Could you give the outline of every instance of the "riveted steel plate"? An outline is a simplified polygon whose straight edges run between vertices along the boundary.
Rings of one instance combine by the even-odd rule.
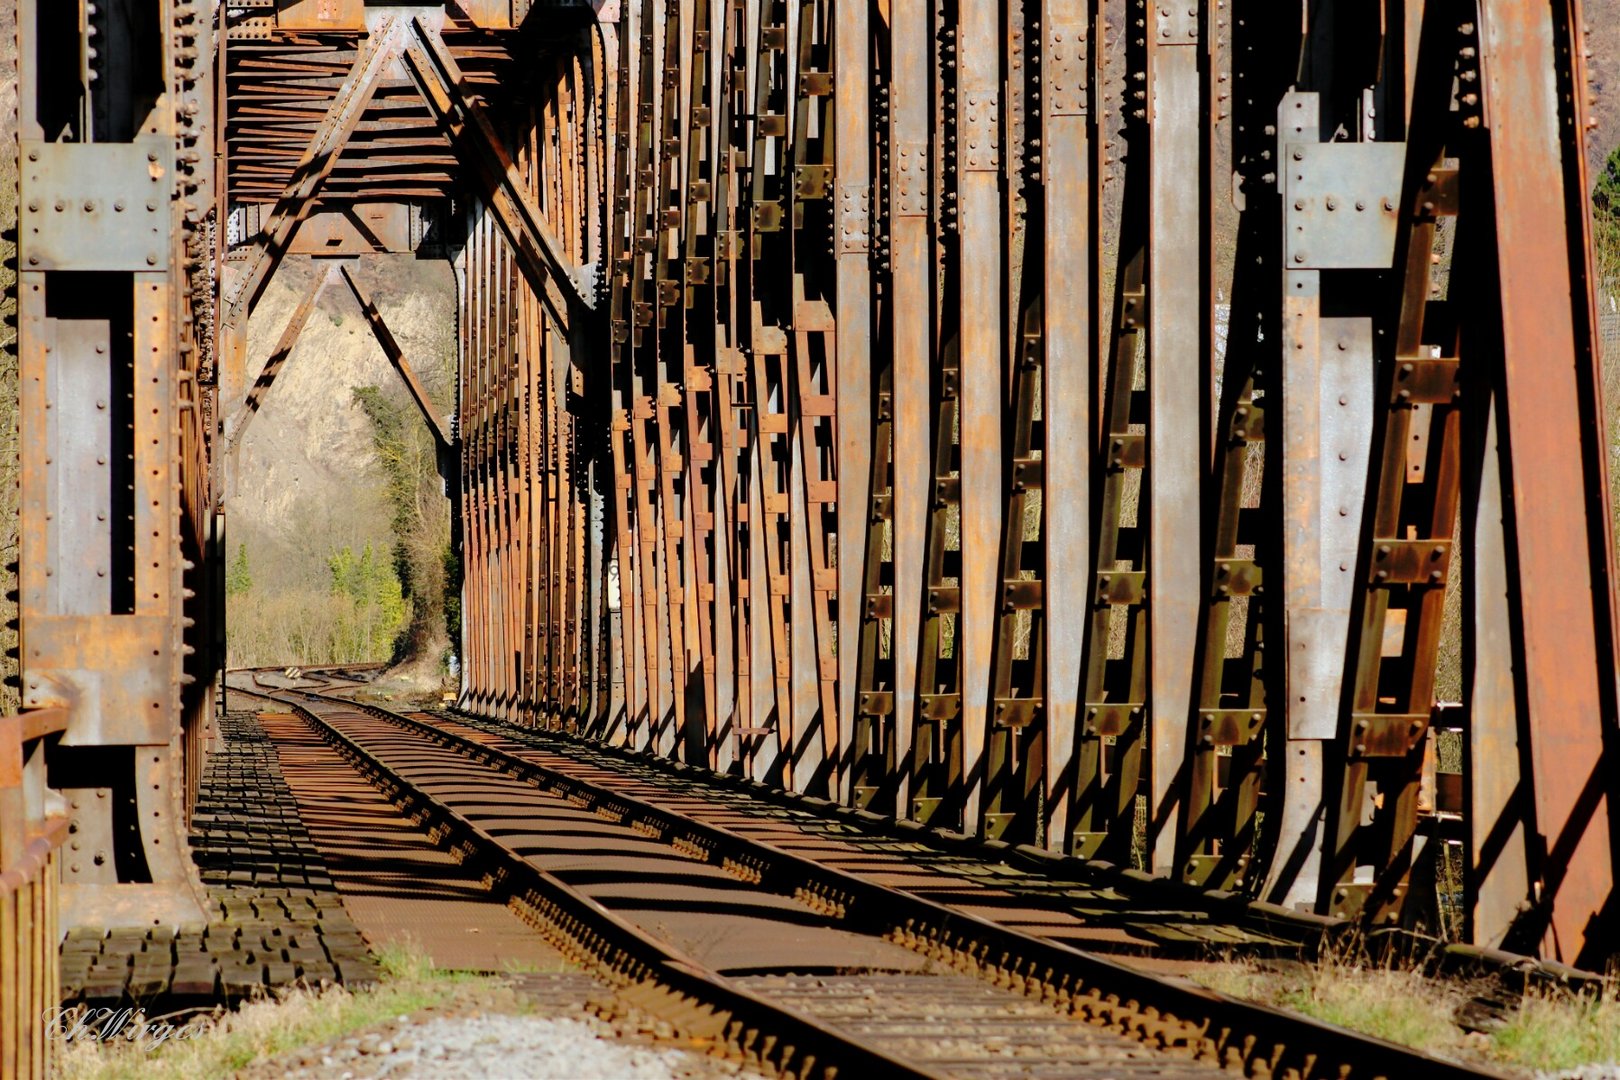
[[[167,745],[172,738],[167,650],[173,628],[165,616],[55,616],[35,615],[23,628],[24,670],[21,702],[26,709],[69,704],[73,709],[73,720],[62,738],[62,746],[89,746],[114,744]]]
[[[28,140],[23,143],[19,242],[21,269],[45,271],[60,270],[145,271],[167,265],[171,243],[169,228],[173,139],[148,138],[127,144],[65,144]]]
[[[1286,144],[1285,201],[1287,267],[1291,269],[1329,269],[1386,268],[1392,263],[1406,146],[1402,143],[1327,143],[1306,142]]]
[[[1090,58],[1087,39],[1088,29],[1083,22],[1072,21],[1054,26],[1046,41],[1047,53],[1045,87],[1049,97],[1051,115],[1083,115],[1087,112]]]
[[[1164,2],[1160,1],[1154,8],[1156,33],[1156,43],[1162,45],[1174,45],[1193,44],[1197,42],[1199,29],[1199,4],[1195,1]]]

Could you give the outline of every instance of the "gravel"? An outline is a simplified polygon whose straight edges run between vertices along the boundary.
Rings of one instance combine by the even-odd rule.
[[[613,1039],[611,1030],[593,1021],[476,1012],[470,1015],[429,1017],[347,1037],[327,1046],[279,1060],[281,1076],[303,1080],[368,1080],[385,1078],[431,1078],[435,1080],[482,1080],[486,1078],[523,1078],[527,1080],[697,1080],[752,1076],[729,1062],[677,1048]]]
[[[1542,1072],[1537,1074],[1538,1080],[1620,1080],[1620,1063],[1611,1062],[1606,1064],[1589,1064],[1574,1070],[1559,1072]]]

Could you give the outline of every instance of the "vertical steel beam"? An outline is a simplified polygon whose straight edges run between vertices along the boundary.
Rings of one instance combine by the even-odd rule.
[[[962,775],[960,788],[952,794],[962,810],[964,829],[978,832],[982,790],[981,761],[989,716],[991,654],[1000,590],[999,554],[1003,500],[1002,438],[1004,343],[1001,328],[1004,322],[1000,164],[1002,150],[1001,113],[1001,20],[998,0],[960,0],[958,14],[959,111],[960,333],[961,614],[957,623],[955,647],[961,702]]]
[[[1044,666],[1046,847],[1058,851],[1067,850],[1075,779],[1076,717],[1080,694],[1086,605],[1073,600],[1088,594],[1092,496],[1090,472],[1097,345],[1094,320],[1099,309],[1096,223],[1101,191],[1093,166],[1094,108],[1093,50],[1101,53],[1101,42],[1092,40],[1093,29],[1100,21],[1098,0],[1044,0],[1042,23],[1044,246],[1045,261],[1043,426],[1044,634]]]
[[[898,815],[910,816],[914,727],[918,708],[918,666],[931,478],[930,445],[936,286],[930,208],[934,124],[931,51],[916,44],[930,39],[932,20],[929,0],[891,0],[888,66],[890,93],[889,163],[891,278],[893,298],[890,311],[893,388],[893,611],[894,703],[892,725],[895,805]]]
[[[838,691],[836,723],[840,736],[837,752],[841,781],[834,788],[841,801],[849,799],[849,725],[853,724],[859,655],[858,642],[866,598],[864,583],[866,561],[875,555],[866,549],[873,448],[871,281],[869,262],[871,189],[869,84],[870,54],[869,6],[864,0],[837,9],[837,21],[832,28],[837,196],[836,338],[837,452],[837,593]]]
[[[1149,741],[1146,866],[1153,872],[1168,872],[1174,857],[1174,823],[1182,785],[1200,603],[1200,481],[1207,463],[1211,301],[1206,232],[1210,228],[1206,153],[1209,105],[1200,78],[1207,50],[1199,46],[1208,36],[1200,25],[1212,9],[1196,0],[1153,2],[1148,38],[1149,167],[1148,252],[1148,459],[1143,502],[1148,519]]]
[[[1613,939],[1613,927],[1593,920],[1613,919],[1614,876],[1611,815],[1615,812],[1615,772],[1605,754],[1615,729],[1613,556],[1607,465],[1606,418],[1601,411],[1590,290],[1580,103],[1569,118],[1565,102],[1585,96],[1577,57],[1581,49],[1577,5],[1538,6],[1483,0],[1480,5],[1483,83],[1495,180],[1497,260],[1502,302],[1503,390],[1508,404],[1504,429],[1510,449],[1519,610],[1523,628],[1525,700],[1531,743],[1529,755],[1539,862],[1534,882],[1547,955],[1568,962],[1588,962]]]

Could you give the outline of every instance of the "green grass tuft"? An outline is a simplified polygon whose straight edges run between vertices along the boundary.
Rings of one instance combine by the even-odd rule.
[[[1313,966],[1291,965],[1280,968],[1242,960],[1208,965],[1190,973],[1193,981],[1233,997],[1260,1002],[1446,1058],[1515,1071],[1564,1074],[1581,1066],[1620,1063],[1620,986],[1595,996],[1548,990],[1530,992],[1502,1027],[1488,1034],[1466,1031],[1453,1020],[1468,994],[1459,984],[1426,978],[1420,971],[1396,967],[1379,967],[1327,960]]]
[[[1559,992],[1545,992],[1528,995],[1506,1025],[1493,1035],[1493,1051],[1504,1063],[1556,1072],[1571,1070],[1583,1065],[1620,1063],[1620,993],[1613,987],[1599,997],[1580,996]]]

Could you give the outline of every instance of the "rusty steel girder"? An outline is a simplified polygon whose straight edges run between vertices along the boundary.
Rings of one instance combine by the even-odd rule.
[[[1550,69],[1574,87],[1576,18],[1513,5],[1411,4],[1379,23],[1316,7],[1303,22],[1241,10],[1229,31],[1213,5],[979,4],[924,6],[649,2],[605,9],[575,54],[589,95],[569,90],[573,122],[540,129],[542,181],[574,193],[599,176],[598,200],[546,203],[601,230],[608,296],[602,330],[566,342],[576,392],[543,425],[600,422],[607,445],[542,439],[543,530],[533,530],[537,621],[514,646],[515,618],[469,619],[466,702],[927,823],[1112,861],[1376,925],[1439,926],[1434,870],[1442,858],[1467,864],[1466,934],[1591,963],[1613,946],[1605,773],[1571,787],[1538,743],[1583,745],[1592,763],[1613,721],[1606,492],[1586,274],[1580,131],[1553,100],[1519,102],[1512,80]],[[1570,488],[1535,519],[1566,544],[1554,564],[1589,568],[1539,594],[1597,597],[1574,649],[1590,701],[1557,710],[1523,688],[1571,681],[1531,663],[1543,650],[1503,573],[1521,534],[1496,531],[1518,466],[1488,405],[1513,393],[1513,274],[1528,264],[1504,244],[1562,242],[1532,264],[1570,304],[1568,411],[1520,434]],[[468,571],[515,552],[499,473],[468,488]],[[1534,233],[1502,229],[1515,204],[1493,191],[1499,129],[1549,209]],[[555,569],[581,516],[593,521],[585,563],[605,570],[605,591]],[[1489,37],[1507,17],[1534,23],[1545,51],[1535,63],[1513,50]],[[541,629],[558,605],[596,616],[590,636]],[[468,604],[515,604],[507,578],[468,586]],[[512,659],[566,676],[512,680]],[[609,687],[583,711],[569,686]],[[519,125],[509,138],[516,162],[534,138]],[[1466,758],[1461,786],[1436,761]],[[1215,170],[1228,159],[1237,182],[1229,196]],[[505,387],[499,363],[475,379]],[[580,489],[581,461],[601,483]]]
[[[21,452],[20,661],[24,709],[57,711],[65,720],[47,740],[37,798],[66,818],[66,844],[50,865],[61,877],[59,927],[202,923],[201,891],[187,846],[187,817],[210,730],[214,674],[221,665],[212,570],[220,564],[221,539],[207,475],[213,351],[215,190],[210,8],[203,4],[102,5],[79,17],[79,8],[28,0],[18,4],[20,181],[18,307]]]
[[[224,4],[212,33],[200,8],[169,2],[158,38],[107,25],[96,60],[84,28],[40,0],[23,0],[20,336],[23,385],[22,663],[26,706],[64,709],[63,727],[25,741],[76,814],[80,846],[58,860],[69,918],[188,917],[182,821],[219,656],[220,454],[226,416],[251,416],[241,320],[283,254],[424,248],[427,232],[455,264],[459,293],[459,393],[445,442],[463,571],[462,705],[476,711],[631,746],[930,825],[1094,859],[1380,927],[1413,926],[1598,967],[1615,952],[1615,618],[1612,527],[1583,165],[1586,86],[1578,9],[1512,0],[1413,0],[1380,8],[1090,0],[647,0],[531,11],[522,3],[446,5],[443,14],[345,3]],[[384,348],[410,379],[381,315],[346,274]],[[1442,865],[1461,873],[1461,904],[1436,885]]]

